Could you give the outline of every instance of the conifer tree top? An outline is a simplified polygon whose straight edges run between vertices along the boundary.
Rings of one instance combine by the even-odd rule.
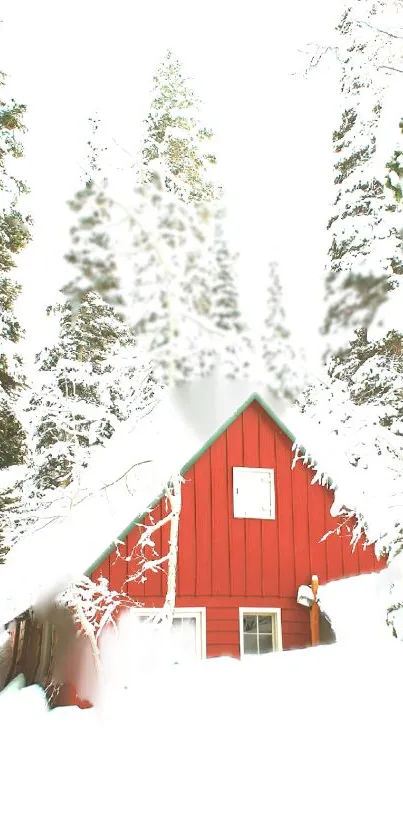
[[[180,62],[168,50],[154,77],[153,96],[149,114],[146,120],[146,135],[143,148],[143,161],[148,166],[154,161],[163,160],[164,164],[167,189],[181,193],[181,197],[195,201],[214,198],[215,188],[208,169],[216,163],[216,159],[209,147],[213,132],[202,125],[199,115],[201,102],[196,98],[184,73]]]

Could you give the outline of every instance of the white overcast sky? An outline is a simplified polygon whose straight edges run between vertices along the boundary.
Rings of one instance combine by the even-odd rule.
[[[242,289],[246,305],[263,286],[268,260],[279,260],[286,289],[289,314],[299,342],[311,342],[312,325],[318,322],[327,239],[325,231],[332,180],[331,134],[338,117],[338,94],[336,70],[326,65],[306,79],[291,74],[298,64],[298,49],[308,41],[330,37],[339,0],[290,0],[283,2],[208,0],[196,4],[185,0],[110,1],[80,0],[56,3],[51,0],[3,0],[1,38],[2,69],[9,74],[8,93],[28,105],[25,173],[31,189],[29,208],[35,220],[34,241],[19,259],[19,277],[24,287],[21,316],[32,335],[43,307],[53,290],[62,284],[67,274],[62,255],[67,249],[70,215],[65,203],[78,187],[88,130],[87,118],[97,110],[111,136],[128,149],[137,150],[142,120],[147,114],[153,70],[168,47],[174,50],[194,80],[194,88],[205,104],[206,121],[215,131],[220,178],[226,190],[235,244],[241,253]]]

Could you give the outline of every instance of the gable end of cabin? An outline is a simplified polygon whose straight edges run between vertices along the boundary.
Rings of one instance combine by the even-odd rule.
[[[349,533],[345,527],[322,542],[323,534],[336,529],[338,522],[329,514],[334,496],[330,489],[311,482],[312,474],[300,460],[293,469],[293,437],[258,396],[253,396],[239,410],[206,444],[183,469],[182,508],[180,522],[176,607],[178,623],[188,622],[194,629],[196,656],[243,655],[283,649],[302,648],[310,644],[309,610],[296,603],[299,585],[309,584],[313,574],[319,575],[320,583],[381,569],[373,550],[359,545],[352,552]],[[165,499],[160,497],[153,505],[151,513],[133,523],[123,535],[119,554],[112,548],[91,575],[95,581],[102,575],[109,580],[110,588],[128,595],[148,609],[162,607],[166,591],[166,568],[148,575],[144,584],[130,580],[138,568],[137,544],[141,522],[160,521],[165,512]],[[168,550],[169,526],[164,524],[155,534],[155,554],[146,548],[146,558],[161,558]]]

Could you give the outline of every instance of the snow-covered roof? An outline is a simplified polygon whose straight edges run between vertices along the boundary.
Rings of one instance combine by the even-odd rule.
[[[8,554],[7,561],[0,569],[0,625],[4,625],[46,596],[59,591],[69,582],[80,577],[99,562],[100,558],[136,518],[140,518],[160,494],[171,476],[180,472],[206,445],[213,436],[256,396],[290,437],[282,421],[284,414],[282,407],[272,396],[268,388],[256,387],[249,381],[232,381],[213,376],[197,382],[178,386],[165,396],[152,413],[139,419],[133,418],[123,423],[106,447],[101,449],[93,456],[77,493],[52,521],[44,521],[43,526],[19,541]]]

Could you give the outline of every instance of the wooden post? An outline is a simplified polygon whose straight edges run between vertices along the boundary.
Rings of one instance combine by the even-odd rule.
[[[317,600],[317,596],[319,581],[316,575],[312,576],[311,587],[314,598],[310,611],[311,646],[319,645],[320,641],[320,633],[319,629],[320,619],[320,615],[319,606]]]

